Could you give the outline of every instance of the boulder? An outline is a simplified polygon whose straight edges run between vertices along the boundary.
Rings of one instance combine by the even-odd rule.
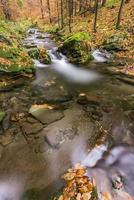
[[[58,110],[54,110],[48,107],[48,108],[44,105],[46,104],[42,105],[32,106],[29,111],[30,115],[31,114],[38,120],[42,123],[45,124],[49,124],[58,120],[62,119],[64,117],[63,112]]]
[[[69,58],[70,62],[77,63],[88,63],[92,58],[91,51],[90,53],[90,48],[88,44],[89,40],[90,40],[90,36],[86,33],[79,32],[81,33],[76,33],[66,39],[62,45],[60,46],[58,50],[61,52]]]
[[[112,36],[104,40],[103,44],[102,44],[104,49],[106,49],[108,51],[119,51],[124,50],[123,47],[123,43],[122,45],[124,38],[122,35],[115,35],[113,36]]]

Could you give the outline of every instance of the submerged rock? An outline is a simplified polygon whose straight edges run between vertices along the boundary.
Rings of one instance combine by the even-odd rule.
[[[33,124],[26,122],[24,122],[21,127],[22,127],[23,132],[28,135],[31,134],[35,134],[42,130],[43,126],[42,124],[38,122]]]
[[[64,116],[63,112],[58,110],[52,110],[52,109],[48,107],[47,109],[46,104],[43,105],[39,105],[41,106],[35,105],[37,106],[32,106],[29,111],[30,115],[31,114],[42,123],[45,124],[49,124],[58,120],[62,119]]]

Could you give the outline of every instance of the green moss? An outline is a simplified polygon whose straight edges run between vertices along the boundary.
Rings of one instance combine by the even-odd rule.
[[[39,57],[39,52],[38,48],[33,48],[30,50],[28,50],[28,53],[30,57],[34,59],[38,59]]]
[[[124,34],[110,36],[110,37],[105,39],[102,45],[103,45],[104,48],[109,51],[118,51],[123,50],[123,46],[122,43],[123,45],[123,40],[128,37],[126,33],[122,33]]]
[[[91,37],[88,33],[84,32],[78,32],[73,34],[65,40],[65,42],[74,41],[80,42],[83,41],[90,41]]]

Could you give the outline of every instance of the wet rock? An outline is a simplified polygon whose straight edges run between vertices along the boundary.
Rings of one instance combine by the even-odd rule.
[[[77,99],[77,103],[78,103],[82,105],[86,105],[88,102],[87,97],[85,96],[81,96]]]
[[[43,141],[43,142],[39,144],[38,149],[39,154],[40,153],[44,153],[49,151],[51,147],[49,145],[46,141]]]
[[[102,50],[96,49],[92,54],[93,58],[94,56],[95,61],[100,62],[105,62],[109,61],[112,57],[112,54],[106,51],[107,50]]]
[[[31,28],[31,29],[28,30],[28,34],[35,34],[35,32],[36,30]]]
[[[46,132],[45,137],[45,139],[51,147],[55,148],[59,148],[60,144],[64,142],[65,140],[64,135],[62,130],[60,130],[56,132],[52,132],[50,131]]]
[[[21,125],[23,133],[27,134],[27,135],[39,133],[43,128],[43,125],[42,124],[38,122],[38,123],[31,124],[26,122],[25,122]]]
[[[10,133],[6,133],[5,135],[1,135],[0,138],[0,143],[2,146],[6,146],[12,143],[14,138]]]
[[[35,108],[31,107],[31,109],[29,111],[30,115],[31,114],[38,120],[42,123],[45,124],[49,124],[58,120],[62,119],[64,116],[64,115],[61,111],[57,110],[52,110],[44,108]]]
[[[7,112],[6,110],[6,115],[2,122],[2,126],[4,131],[6,131],[10,126],[10,120],[12,112],[13,111],[9,110]]]
[[[27,119],[27,123],[28,122],[32,124],[37,123],[39,121],[31,117],[28,117]]]
[[[77,131],[78,131],[77,128],[73,127],[75,128],[69,128],[65,129],[64,134],[63,132],[65,139],[70,139],[70,140],[74,139],[74,137],[78,134]]]
[[[1,111],[0,112],[0,122],[2,122],[6,114],[5,112]]]
[[[24,44],[25,48],[30,49],[35,48],[33,49],[37,48],[37,45],[33,44],[25,44],[25,46]]]
[[[38,39],[45,39],[46,37],[46,35],[42,34],[38,35],[35,37]]]

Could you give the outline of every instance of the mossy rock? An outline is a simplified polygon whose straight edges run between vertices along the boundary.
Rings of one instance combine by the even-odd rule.
[[[39,57],[39,52],[38,48],[33,48],[29,50],[28,49],[28,53],[30,57],[34,59],[38,59]]]
[[[88,42],[89,42],[91,38],[90,37],[87,33],[83,33],[80,32],[76,33],[67,38],[64,43],[60,46],[58,50],[68,57],[70,61],[70,62],[77,63],[88,63],[92,58],[92,56],[90,52],[90,47],[88,46]]]
[[[50,64],[51,63],[51,59],[46,49],[44,48],[39,48],[39,57],[38,58],[41,63],[46,64]]]
[[[33,73],[33,72],[35,68],[34,64],[32,60],[25,50],[16,45],[10,46],[6,45],[2,45],[0,48],[0,71],[6,73],[19,73],[24,72],[29,73]]]
[[[40,61],[41,63],[46,64],[50,64],[51,63],[51,59],[46,49],[44,48],[35,48],[28,50],[28,52],[29,56],[33,59],[36,59]]]
[[[108,51],[119,51],[124,50],[123,47],[123,41],[125,38],[125,36],[121,35],[115,35],[113,36],[112,36],[104,40],[103,44],[102,44],[104,49],[106,49]]]
[[[33,73],[35,69],[34,64],[25,66],[16,64],[14,63],[15,64],[7,65],[0,65],[0,71],[6,73],[23,73],[21,72],[29,73]]]

